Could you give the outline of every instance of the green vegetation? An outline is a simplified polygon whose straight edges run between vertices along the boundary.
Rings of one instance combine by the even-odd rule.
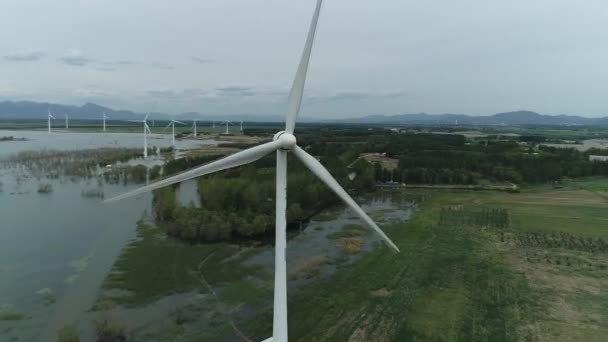
[[[11,165],[19,164],[25,166],[34,176],[39,177],[56,178],[60,176],[77,177],[92,177],[96,175],[99,168],[104,168],[117,162],[124,162],[141,156],[141,149],[119,148],[100,148],[98,149],[89,149],[73,151],[65,151],[47,150],[20,152],[9,157],[6,164]],[[131,167],[117,173],[122,174],[128,171],[136,170],[141,173],[141,170]],[[145,179],[145,167],[144,169],[144,181]],[[142,178],[138,173],[138,179]]]
[[[251,238],[264,235],[273,231],[274,219],[274,187],[275,180],[274,159],[266,158],[251,165],[198,179],[198,187],[202,208],[188,207],[181,207],[177,205],[173,188],[162,189],[154,192],[153,208],[158,223],[172,236],[190,242],[220,241],[235,238]],[[337,199],[324,184],[295,159],[291,158],[289,162],[288,175],[288,204],[287,217],[288,225],[294,226],[306,220],[319,211],[337,203]],[[336,170],[335,174],[337,179],[348,186],[351,191],[373,189],[373,167],[367,163],[357,167],[361,174],[353,181],[347,180],[345,170],[347,165],[355,156],[347,154],[336,160],[327,159],[330,168]],[[217,158],[211,155],[178,159],[168,162],[165,166],[165,174],[170,175]],[[314,219],[321,220],[321,216]]]
[[[120,321],[113,319],[107,315],[103,315],[95,320],[96,336],[96,342],[107,342],[126,341],[128,336],[127,333],[127,326],[125,322]]]
[[[28,317],[20,313],[12,312],[0,312],[0,321],[17,321],[22,320],[27,318]]]
[[[77,329],[72,325],[65,325],[58,331],[57,338],[57,342],[79,342],[80,340],[79,334]]]
[[[176,241],[166,239],[164,231],[142,221],[137,224],[138,239],[130,243],[123,251],[103,285],[103,289],[120,289],[128,291],[125,295],[111,295],[107,293],[100,298],[98,303],[110,301],[127,305],[136,305],[148,303],[167,295],[202,289],[206,291],[199,278],[200,274],[204,275],[206,281],[212,284],[237,281],[249,274],[261,275],[258,267],[240,265],[241,258],[235,256],[240,252],[238,247],[221,243],[191,245]],[[217,267],[218,263],[222,263],[222,267]]]
[[[375,249],[354,264],[342,266],[330,280],[312,286],[294,294],[290,301],[290,337],[297,340],[311,341],[332,340],[392,340],[397,341],[420,340],[520,340],[517,327],[521,319],[534,317],[529,296],[531,292],[522,276],[511,270],[501,260],[499,252],[486,245],[486,238],[477,227],[440,224],[438,218],[443,208],[459,198],[458,194],[438,194],[428,200],[410,222],[384,227],[403,252],[395,255],[386,248]],[[270,326],[258,323],[257,337],[267,335]]]
[[[43,183],[39,184],[37,192],[40,193],[45,193],[43,194],[51,193],[53,190],[52,184],[48,183]]]
[[[333,239],[348,238],[355,237],[359,237],[363,236],[368,235],[370,231],[366,228],[362,226],[354,224],[347,224],[339,231],[328,234],[326,238]]]
[[[23,138],[16,138],[12,136],[3,136],[1,137],[0,138],[0,142],[11,141],[24,141],[27,139]]]
[[[593,192],[535,188],[525,193],[468,192],[434,193],[424,201],[410,222],[383,227],[400,248],[402,254],[393,254],[386,248],[375,249],[354,263],[341,265],[332,278],[290,294],[290,338],[301,341],[377,340],[382,341],[445,340],[488,341],[566,341],[571,340],[602,341],[608,331],[608,308],[606,297],[600,290],[608,286],[608,255],[605,237],[608,231],[605,221],[588,219],[587,210],[603,210],[604,216],[608,211],[608,200]],[[259,339],[271,332],[271,306],[250,327],[251,335]],[[603,188],[599,179],[569,185],[574,188]],[[542,223],[542,219],[558,214],[566,224]],[[525,205],[529,210],[517,210]]]
[[[103,199],[104,197],[104,192],[102,188],[93,188],[91,189],[84,189],[81,191],[81,195],[82,197],[91,198],[98,198]]]

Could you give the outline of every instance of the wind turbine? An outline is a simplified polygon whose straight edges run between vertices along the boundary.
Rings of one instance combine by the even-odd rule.
[[[240,132],[243,132],[243,120],[240,120]]]
[[[151,132],[147,123],[148,113],[143,120],[129,120],[127,121],[132,122],[143,123],[144,143],[144,151],[143,153],[144,159],[148,157],[147,144],[147,135],[152,133]],[[105,126],[105,118],[104,120],[104,128]]]
[[[273,141],[238,152],[221,159],[193,169],[110,199],[105,202],[114,201],[134,196],[200,176],[251,163],[267,155],[276,151],[276,175],[275,270],[273,324],[273,337],[264,341],[273,341],[282,342],[287,341],[287,285],[285,252],[286,248],[286,221],[287,153],[291,151],[311,171],[325,183],[339,197],[371,228],[382,237],[388,245],[398,252],[398,248],[347,193],[320,162],[296,144],[296,138],[293,134],[298,113],[300,109],[309,61],[322,1],[318,0],[300,63],[288,98],[288,109],[286,113],[286,123],[285,130],[277,133],[273,136]]]
[[[212,123],[212,128],[215,128],[215,120],[213,120]]]
[[[51,135],[51,119],[55,119],[55,118],[51,113],[49,108],[48,110],[47,122],[48,124],[48,134]]]
[[[229,125],[233,124],[232,123],[231,121],[227,120],[222,123],[226,125],[226,129],[225,134],[228,135],[229,133]]]
[[[67,114],[64,114],[65,118],[65,128],[68,129],[69,127],[69,119]]]
[[[197,135],[197,121],[195,118],[193,121],[193,137],[196,137]]]
[[[180,124],[185,125],[185,123],[175,120],[171,120],[169,124],[165,129],[165,130],[170,127],[172,127],[172,143],[174,147],[175,145],[175,123],[179,123]]]
[[[106,119],[110,118],[106,115],[105,111],[103,114],[103,132],[106,132]]]

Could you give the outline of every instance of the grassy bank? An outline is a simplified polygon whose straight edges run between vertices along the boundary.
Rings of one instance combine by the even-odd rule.
[[[602,341],[608,330],[608,298],[605,293],[608,282],[608,200],[605,196],[606,180],[592,179],[580,182],[572,182],[560,189],[537,187],[519,193],[489,192],[420,192],[419,208],[410,221],[382,226],[403,252],[395,255],[386,247],[376,248],[353,263],[337,263],[338,270],[329,279],[316,281],[304,288],[289,292],[289,333],[293,341],[543,341]],[[237,313],[239,305],[256,303],[253,321],[234,321],[250,340],[261,340],[272,335],[272,304],[259,298],[271,299],[272,274],[264,274],[260,283],[258,269],[240,264],[248,255],[238,253],[238,249],[225,243],[192,245],[166,240],[163,232],[142,223],[139,228],[139,239],[127,247],[104,285],[105,289],[125,289],[127,294],[106,298],[127,306],[149,303],[169,294],[197,290],[203,293],[207,291],[200,281],[201,273],[209,284],[232,283],[218,295],[222,304]],[[179,331],[162,331],[173,340],[222,340],[236,335],[227,319],[220,319],[216,326],[203,331],[177,326]],[[327,238],[339,239],[365,236],[367,231],[356,225],[349,225]]]
[[[163,231],[150,224],[140,221],[138,225],[138,239],[130,243],[123,251],[103,285],[104,290],[122,290],[118,294],[114,295],[109,291],[100,297],[97,304],[102,306],[110,302],[130,306],[151,303],[158,299],[168,295],[196,290],[207,291],[200,278],[203,274],[205,281],[211,284],[217,284],[240,280],[251,274],[261,276],[259,267],[239,265],[246,254],[239,254],[240,248],[223,243],[216,243],[192,245],[168,239]]]
[[[299,341],[403,341],[426,340],[507,341],[575,340],[600,341],[608,332],[608,306],[604,290],[608,285],[608,255],[596,244],[608,233],[607,215],[608,201],[595,191],[572,190],[542,189],[520,194],[464,192],[437,193],[424,203],[411,221],[385,228],[401,250],[401,254],[393,254],[386,248],[377,249],[352,265],[343,266],[330,280],[290,294],[289,311],[290,338]],[[270,306],[265,314],[251,324],[251,333],[260,339],[271,335],[271,310]],[[521,234],[549,237],[539,244],[522,244]],[[582,183],[570,186],[595,189],[606,181],[596,180],[590,184]],[[574,240],[573,244],[559,243],[551,237],[560,234]],[[442,220],[442,210],[456,213]],[[477,218],[472,220],[453,218],[459,215]],[[508,212],[508,224],[504,224],[502,213]],[[499,213],[500,220],[486,213]],[[588,244],[589,238],[595,239],[595,244]]]

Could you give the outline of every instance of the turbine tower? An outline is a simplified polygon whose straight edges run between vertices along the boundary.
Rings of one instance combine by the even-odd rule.
[[[197,121],[195,118],[193,121],[193,137],[196,137],[197,135]]]
[[[298,113],[300,109],[307,71],[322,0],[318,0],[302,56],[288,99],[285,130],[277,133],[273,136],[273,141],[235,153],[229,156],[193,169],[110,199],[105,202],[114,201],[137,195],[200,176],[251,163],[271,153],[276,152],[276,183],[275,268],[273,326],[273,336],[265,341],[286,342],[288,337],[287,320],[287,284],[285,251],[286,247],[286,221],[287,153],[292,152],[314,174],[318,177],[362,219],[368,226],[381,236],[388,245],[398,252],[398,248],[348,194],[317,159],[298,146],[296,138],[293,134]]]
[[[65,128],[68,129],[69,127],[69,118],[67,114],[64,114],[65,118]]]
[[[132,122],[143,123],[144,143],[144,148],[143,155],[144,159],[148,157],[147,144],[147,135],[152,133],[151,132],[147,123],[147,119],[149,114],[147,114],[143,120],[129,120],[127,121]],[[105,119],[104,118],[104,122],[105,123]],[[104,123],[104,127],[105,127],[105,125]]]
[[[226,128],[225,133],[227,136],[229,133],[229,125],[233,124],[232,123],[231,121],[227,120],[222,123],[225,124]]]
[[[55,118],[51,113],[49,108],[48,110],[47,123],[48,129],[48,133],[50,136],[52,131],[51,126],[51,119],[55,119]]]
[[[166,129],[165,130],[170,127],[172,127],[172,143],[174,147],[175,145],[175,123],[179,123],[180,124],[185,125],[185,123],[175,120],[171,120],[168,126],[164,128]]]
[[[212,128],[215,128],[215,120],[212,120]]]
[[[243,120],[240,120],[240,131],[242,134],[243,130]]]
[[[106,132],[106,119],[110,118],[106,115],[105,111],[103,114],[103,132]]]

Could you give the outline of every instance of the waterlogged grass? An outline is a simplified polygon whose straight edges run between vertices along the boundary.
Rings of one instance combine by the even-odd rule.
[[[119,289],[127,292],[120,295],[111,295],[109,290],[98,302],[110,300],[120,304],[128,305],[139,305],[149,303],[168,295],[196,290],[207,291],[205,282],[212,285],[238,281],[250,274],[261,274],[259,267],[239,265],[243,256],[239,255],[239,247],[230,245],[226,243],[202,244],[188,244],[167,238],[164,232],[154,226],[140,221],[138,225],[138,239],[130,243],[124,250],[104,282],[103,286],[105,290]]]
[[[226,288],[221,291],[220,297],[223,303],[230,305],[234,305],[244,303],[252,304],[261,301],[265,301],[273,297],[273,285],[272,278],[264,282],[256,281],[249,279],[244,279],[244,280],[231,284]]]
[[[369,234],[370,230],[360,225],[354,224],[347,224],[339,231],[328,234],[327,237],[328,239],[332,239],[334,240],[344,238],[360,237]]]
[[[579,183],[585,192],[544,188],[518,194],[469,192],[428,194],[411,221],[382,227],[403,252],[395,254],[384,248],[375,249],[354,263],[341,265],[330,279],[290,294],[289,307],[290,339],[301,341],[424,341],[429,340],[490,341],[566,341],[570,340],[603,341],[608,331],[608,298],[602,289],[608,288],[608,257],[601,239],[608,229],[606,221],[601,220],[608,212],[608,204],[597,192],[603,190],[596,179],[591,184]],[[272,309],[269,305],[249,326],[252,336],[260,339],[270,335],[272,328]]]
[[[23,314],[14,312],[0,312],[0,321],[19,321],[27,318],[28,317]]]
[[[338,213],[335,212],[325,211],[321,213],[312,217],[312,221],[323,222],[335,220],[338,216]]]
[[[353,264],[341,266],[332,278],[292,294],[289,303],[290,338],[302,341],[360,341],[467,340],[515,341],[522,338],[518,333],[518,323],[531,316],[530,291],[523,276],[509,269],[502,260],[499,252],[485,244],[478,228],[439,224],[440,209],[451,202],[463,200],[455,194],[438,194],[428,200],[409,222],[383,227],[401,249],[401,254],[395,254],[385,247],[375,249]],[[271,322],[258,320],[252,330],[259,339],[270,335]],[[268,312],[263,317],[272,318]]]

